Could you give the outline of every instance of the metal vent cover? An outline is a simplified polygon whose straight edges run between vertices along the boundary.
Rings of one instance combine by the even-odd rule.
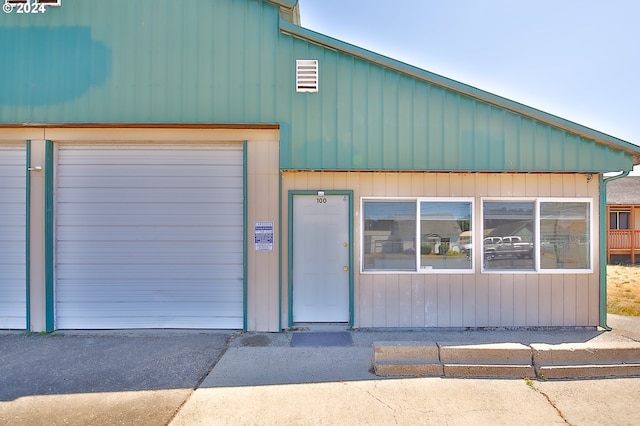
[[[296,92],[318,92],[319,74],[319,60],[296,60]]]

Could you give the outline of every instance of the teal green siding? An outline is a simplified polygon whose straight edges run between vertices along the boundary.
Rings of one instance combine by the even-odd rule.
[[[292,0],[271,3],[261,0],[204,0],[184,2],[172,0],[114,0],[104,1],[64,0],[63,5],[38,15],[0,14],[0,63],[6,64],[0,84],[0,124],[53,123],[214,123],[218,124],[273,123],[281,124],[281,169],[354,170],[597,172],[631,169],[640,152],[636,146],[536,110],[312,32],[281,19],[281,9],[296,5]],[[320,89],[318,93],[295,93],[295,59],[320,59]]]

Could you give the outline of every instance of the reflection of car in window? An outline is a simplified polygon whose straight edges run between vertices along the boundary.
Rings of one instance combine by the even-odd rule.
[[[486,260],[492,260],[498,258],[533,258],[533,243],[525,241],[521,236],[507,236],[505,237],[487,237],[483,240],[484,244],[484,256]]]
[[[461,253],[466,253],[471,251],[472,247],[472,233],[469,231],[464,231],[458,236],[458,240],[455,244],[459,249]]]

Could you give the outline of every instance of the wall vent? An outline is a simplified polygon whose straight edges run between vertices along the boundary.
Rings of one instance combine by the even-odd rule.
[[[318,70],[319,60],[296,60],[296,92],[318,92],[319,74]]]

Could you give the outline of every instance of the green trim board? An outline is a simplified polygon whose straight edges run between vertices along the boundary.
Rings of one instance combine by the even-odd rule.
[[[55,312],[54,308],[55,304],[54,287],[54,249],[55,245],[54,236],[54,145],[52,141],[46,139],[45,144],[44,188],[44,198],[45,212],[44,225],[45,287],[45,331],[50,332],[54,331],[55,327]]]
[[[607,323],[607,240],[608,236],[607,221],[607,190],[606,186],[608,182],[629,176],[630,171],[625,171],[620,174],[605,178],[603,175],[599,175],[599,186],[600,190],[599,205],[599,235],[600,239],[599,250],[599,263],[600,271],[599,280],[600,284],[599,293],[599,325],[606,330],[611,330]]]
[[[348,216],[349,242],[349,325],[353,327],[354,321],[354,262],[353,241],[354,227],[353,190],[288,190],[288,258],[287,262],[288,274],[288,327],[292,327],[294,323],[293,320],[293,226],[293,200],[296,195],[316,195],[321,191],[326,195],[341,195],[348,196],[349,200],[349,212]]]
[[[248,310],[248,284],[247,280],[248,268],[248,224],[247,220],[248,216],[247,190],[248,186],[248,179],[247,160],[248,156],[247,145],[248,145],[246,139],[243,143],[243,219],[244,217],[243,224],[243,331],[247,331],[248,327],[248,320],[247,316]]]
[[[30,276],[31,258],[30,254],[31,252],[30,242],[31,230],[31,176],[31,140],[26,140],[25,146],[26,152],[26,161],[25,176],[26,180],[25,201],[25,255],[26,259],[25,264],[25,280],[26,314],[26,322],[25,326],[27,331],[31,331],[31,323],[30,298],[31,274]]]
[[[282,257],[283,253],[282,234],[282,226],[283,222],[282,207],[283,191],[282,184],[283,179],[282,172],[278,172],[278,177],[278,251],[278,325],[278,330],[282,330],[282,312],[283,302],[282,304],[283,289],[282,280],[283,276]]]

